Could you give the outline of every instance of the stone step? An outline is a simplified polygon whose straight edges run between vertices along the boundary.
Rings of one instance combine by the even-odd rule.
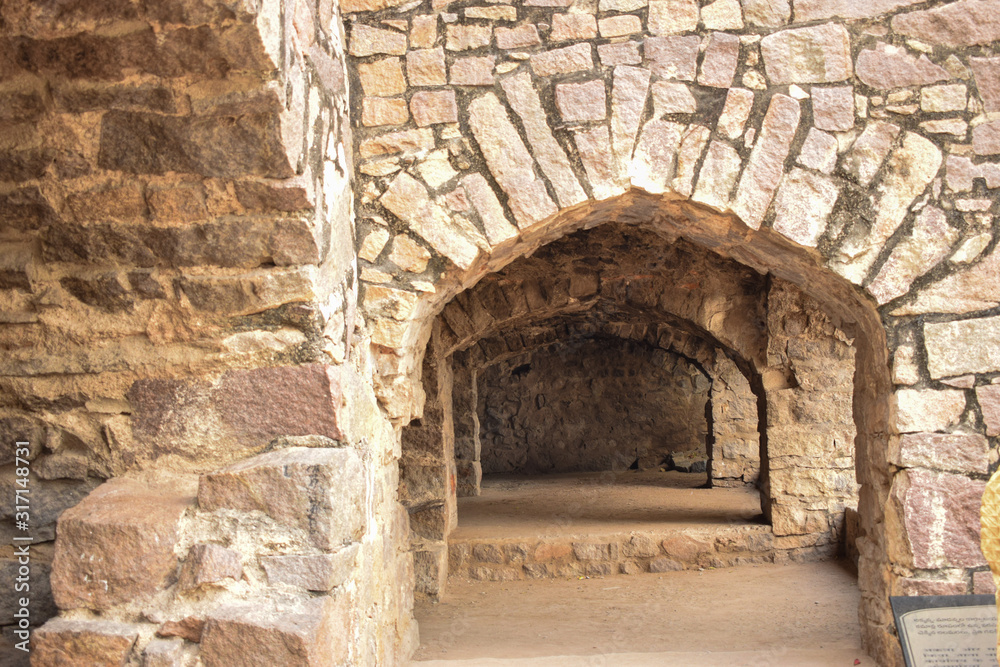
[[[496,537],[453,540],[449,542],[449,577],[464,577],[485,581],[509,581],[522,579],[633,574],[705,568],[717,568],[775,562],[774,538],[771,527],[763,525],[741,525],[699,529],[677,529],[602,535],[567,535],[532,539]]]

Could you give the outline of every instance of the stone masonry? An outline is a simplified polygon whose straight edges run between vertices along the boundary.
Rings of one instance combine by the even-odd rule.
[[[1000,0],[712,0],[129,0],[46,2],[0,1],[0,493],[0,609],[12,613],[6,594],[19,568],[13,550],[14,442],[30,443],[33,639],[36,664],[403,664],[417,642],[412,595],[444,596],[457,493],[475,494],[482,471],[482,425],[474,409],[482,370],[558,343],[600,335],[696,360],[713,379],[712,446],[743,458],[714,478],[757,484],[774,537],[765,553],[827,558],[846,533],[856,537],[863,639],[880,665],[902,665],[888,602],[889,595],[993,591],[980,545],[979,501],[1000,457],[1000,262],[996,216],[1000,180]],[[19,640],[9,614],[0,619],[3,651]],[[672,554],[661,540],[640,567]]]

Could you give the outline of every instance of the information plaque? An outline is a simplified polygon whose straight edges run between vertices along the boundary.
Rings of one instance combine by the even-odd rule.
[[[918,596],[890,598],[897,629],[907,667],[997,667],[997,605],[993,595],[961,595],[957,596]]]

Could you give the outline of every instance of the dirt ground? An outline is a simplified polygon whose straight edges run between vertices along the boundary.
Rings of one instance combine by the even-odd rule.
[[[657,665],[827,667],[875,664],[861,649],[857,614],[859,595],[855,574],[839,562],[773,565],[580,579],[531,580],[501,583],[450,580],[445,600],[437,604],[419,601],[415,612],[420,625],[421,645],[414,659],[423,667],[455,667],[496,665],[618,667]]]
[[[714,526],[753,523],[761,511],[758,491],[751,488],[701,488],[706,482],[706,474],[626,471],[615,473],[573,473],[523,477],[492,476],[484,478],[481,496],[459,498],[458,527],[450,536],[454,540],[500,537],[526,537],[539,538],[579,534],[592,535],[658,530],[668,527]]]

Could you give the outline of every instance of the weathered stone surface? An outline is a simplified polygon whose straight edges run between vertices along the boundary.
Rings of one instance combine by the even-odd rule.
[[[917,217],[911,235],[896,246],[874,280],[869,284],[867,289],[876,299],[880,305],[906,293],[915,279],[924,274],[945,258],[959,235],[958,231],[950,227],[943,212],[936,207],[928,206]]]
[[[784,163],[795,135],[800,117],[799,103],[791,97],[776,95],[773,96],[762,124],[760,136],[754,147],[736,193],[732,209],[750,228],[759,228],[774,195],[784,169]]]
[[[228,371],[215,382],[156,379],[139,380],[129,389],[128,398],[133,410],[133,437],[155,441],[149,452],[154,456],[171,453],[193,458],[222,454],[218,448],[222,446],[227,456],[260,448],[280,435],[322,435],[338,440],[343,436],[338,422],[341,405],[341,388],[336,368],[315,364],[307,365]]]
[[[1000,154],[1000,121],[990,121],[977,126],[973,130],[972,136],[974,152],[978,155],[993,155]]]
[[[484,177],[476,172],[463,178],[461,182],[473,206],[479,215],[484,227],[487,238],[492,246],[496,246],[509,241],[517,236],[517,228],[509,222],[502,206]]]
[[[214,584],[227,579],[239,580],[243,570],[239,553],[216,544],[197,544],[191,547],[181,569],[178,583],[182,589],[192,589],[205,584]]]
[[[978,434],[946,434],[914,433],[900,436],[898,455],[894,457],[894,463],[903,467],[921,467],[953,472],[985,474],[989,464],[987,439]]]
[[[700,41],[697,36],[670,36],[646,38],[644,45],[644,54],[651,72],[665,79],[677,79],[685,81],[695,81],[697,60]]]
[[[468,57],[456,59],[450,70],[450,81],[452,85],[467,86],[488,86],[493,85],[495,60],[495,56],[485,56],[483,57]]]
[[[698,81],[701,85],[720,88],[728,88],[731,84],[736,71],[740,47],[740,41],[738,36],[719,32],[715,32],[710,36],[703,58]]]
[[[680,145],[677,151],[676,166],[676,175],[672,183],[675,190],[681,194],[688,195],[692,193],[696,166],[707,145],[711,132],[708,128],[698,125],[691,125],[682,136]]]
[[[846,131],[853,128],[855,119],[855,106],[853,88],[848,86],[839,87],[813,87],[811,91],[814,123],[818,129],[831,131]]]
[[[459,51],[475,49],[489,46],[492,38],[492,27],[488,25],[448,25],[446,29],[446,48],[451,51]]]
[[[969,63],[975,78],[976,86],[984,104],[984,110],[988,112],[1000,111],[1000,57],[986,58],[969,57]]]
[[[101,168],[139,174],[162,174],[168,171],[186,172],[224,178],[255,176],[270,178],[287,178],[294,175],[282,141],[280,124],[277,115],[272,113],[252,113],[234,117],[184,117],[111,110],[102,117],[98,164]]]
[[[796,162],[806,167],[828,174],[832,173],[836,165],[838,144],[836,138],[812,127],[808,133]]]
[[[410,153],[431,150],[436,146],[432,129],[425,128],[385,134],[369,139],[363,140],[359,148],[360,157],[367,158],[398,153]]]
[[[583,83],[573,83],[557,84],[555,88],[555,101],[563,120],[570,122],[577,121],[592,121],[603,120],[607,114],[607,101],[605,88],[603,80],[595,80]]]
[[[597,36],[597,24],[593,14],[554,14],[552,22],[552,30],[549,35],[549,41],[556,42],[575,40],[585,40],[592,39]]]
[[[1000,371],[1000,317],[987,317],[953,322],[929,322],[924,325],[925,344],[928,356],[928,368],[932,378],[947,377],[969,373]]]
[[[539,76],[550,76],[588,70],[593,68],[592,46],[584,43],[558,49],[532,54],[530,60],[533,71]]]
[[[986,427],[987,435],[992,436],[1000,435],[1000,385],[984,385],[976,388],[976,396],[979,403]]]
[[[793,83],[825,83],[841,81],[849,78],[853,72],[849,35],[843,26],[832,22],[823,25],[785,30],[769,35],[761,40],[760,47],[767,75],[772,84],[779,85]]]
[[[1000,39],[1000,3],[996,0],[960,0],[940,7],[898,15],[893,18],[891,24],[893,30],[897,33],[935,44],[941,44],[947,46],[970,46],[989,43]]]
[[[66,510],[59,519],[58,536],[52,570],[52,589],[56,601],[61,609],[85,608],[98,611],[153,594],[171,584],[178,563],[174,548],[179,536],[179,523],[183,514],[193,507],[193,487],[186,479],[150,484],[124,478],[117,478],[100,486],[75,507]]]
[[[275,519],[307,531],[310,541],[319,548],[328,549],[359,539],[364,531],[364,479],[358,454],[352,449],[320,449],[293,447],[263,454],[201,478],[198,493],[199,505],[204,509],[234,509],[242,511],[261,511]]]
[[[699,19],[699,10],[698,3],[694,0],[649,0],[647,24],[649,32],[654,35],[666,35],[696,30]]]
[[[964,392],[956,390],[934,390],[898,389],[895,394],[898,411],[896,425],[900,433],[943,431],[957,424],[966,406]]]
[[[404,270],[413,273],[422,273],[426,268],[432,254],[423,247],[405,235],[398,235],[392,239],[392,248],[389,255],[389,260]]]
[[[870,2],[858,2],[854,0],[795,0],[796,20],[803,22],[833,18],[840,18],[852,20],[876,17],[893,11],[902,7],[918,4],[918,0],[874,0]]]
[[[684,126],[666,121],[652,120],[645,124],[639,137],[629,169],[629,177],[632,185],[653,193],[662,193],[666,191],[674,175],[677,153],[680,146]]]
[[[921,596],[942,595],[963,595],[967,593],[967,587],[965,581],[940,580],[913,578],[906,577],[900,580],[900,587],[902,595],[912,596],[917,595]]]
[[[603,38],[614,38],[642,32],[642,24],[639,16],[630,15],[621,15],[602,18],[599,22],[599,29],[600,33]]]
[[[398,55],[404,55],[407,50],[407,40],[406,35],[395,31],[371,27],[360,23],[354,23],[351,28],[349,44],[349,52],[351,56],[361,57],[379,54]]]
[[[931,86],[921,89],[920,96],[920,107],[923,112],[933,113],[955,111],[964,111],[967,105],[967,87],[963,84]]]
[[[921,86],[949,79],[949,74],[942,68],[930,62],[926,55],[918,56],[909,52],[904,48],[880,42],[874,48],[863,50],[858,54],[856,73],[863,82],[874,88],[884,90],[914,86]]]
[[[1000,286],[995,277],[1000,274],[1000,250],[995,249],[987,254],[982,260],[973,266],[955,273],[921,290],[915,303],[896,309],[901,314],[914,314],[934,312],[965,313],[993,308],[1000,304]]]
[[[571,168],[566,154],[553,135],[539,97],[532,84],[530,75],[526,72],[503,79],[502,86],[511,107],[520,117],[535,158],[544,173],[552,184],[559,206],[564,208],[584,201],[587,197]]]
[[[621,194],[624,190],[621,177],[616,171],[613,159],[613,151],[607,126],[603,125],[598,125],[588,130],[581,130],[574,133],[575,140],[580,158],[588,177],[593,195],[597,199],[604,199]]]
[[[980,595],[996,595],[997,591],[997,587],[995,579],[989,571],[983,572],[973,572],[973,594]]]
[[[556,206],[548,196],[543,185],[535,176],[533,159],[525,147],[496,96],[490,93],[473,100],[469,107],[470,126],[493,176],[509,198],[510,206],[519,227],[529,226],[556,212]],[[591,57],[588,46],[587,57]]]
[[[417,293],[383,285],[366,285],[363,302],[366,311],[373,315],[387,317],[402,321],[409,319],[418,299]]]
[[[367,97],[363,100],[362,111],[362,124],[368,127],[394,125],[402,125],[410,119],[406,100],[401,98],[390,99]]]
[[[855,142],[850,152],[844,159],[842,168],[847,173],[852,175],[863,185],[869,184],[881,166],[900,131],[899,127],[893,124],[876,121],[867,125],[862,133]]]
[[[691,92],[687,84],[658,81],[651,86],[654,108],[654,116],[658,118],[664,115],[677,113],[688,114],[697,112],[697,101]]]
[[[787,0],[741,0],[746,21],[753,25],[775,28],[785,25],[791,16],[791,3]]]
[[[639,53],[638,44],[635,42],[622,42],[624,43],[603,44],[598,46],[598,52],[600,61],[602,65],[611,67],[619,65],[637,65],[641,63],[642,59]]]
[[[102,665],[125,665],[142,626],[108,621],[90,621],[55,618],[33,632],[31,664],[43,667],[60,667],[73,664]]]
[[[184,641],[178,637],[171,639],[155,639],[149,642],[143,652],[143,667],[184,667],[185,662],[184,647]]]
[[[651,75],[647,70],[626,66],[621,66],[614,69],[611,102],[612,109],[611,128],[612,145],[615,157],[615,168],[619,178],[627,173],[646,103]]]
[[[534,46],[541,44],[541,40],[538,34],[537,27],[533,24],[529,23],[512,28],[497,28],[495,32],[497,47],[501,49],[508,50],[523,48]]]
[[[358,63],[357,68],[364,94],[379,97],[384,97],[402,94],[406,91],[406,81],[403,73],[401,58],[386,58],[364,63]]]
[[[434,124],[458,122],[457,106],[455,92],[450,90],[429,92],[422,91],[413,94],[410,103],[410,107],[414,120],[419,127],[423,127]]]
[[[986,564],[979,547],[980,539],[979,506],[985,487],[984,482],[957,475],[917,470],[908,470],[900,473],[893,485],[892,494],[902,506],[907,540],[912,553],[912,562],[915,567],[925,569],[948,567],[974,567]]]
[[[347,581],[353,571],[359,547],[356,543],[330,554],[314,555],[303,555],[263,556],[259,559],[270,584],[278,583],[317,592],[327,592]]]
[[[406,70],[411,86],[438,86],[446,84],[446,71],[444,50],[442,46],[435,49],[411,50],[406,55]]]
[[[733,147],[724,141],[715,140],[710,143],[702,168],[699,174],[696,187],[692,199],[720,210],[726,210],[729,206],[731,193],[734,187],[742,165],[739,155]]]
[[[775,216],[773,228],[795,242],[808,247],[816,247],[839,195],[839,188],[834,180],[796,168],[792,170],[783,178],[775,200]]]
[[[731,88],[728,92],[724,106],[718,122],[717,129],[724,136],[729,139],[734,140],[741,136],[746,122],[753,107],[754,93],[750,90],[738,88]]]
[[[200,643],[204,628],[205,619],[192,616],[188,616],[176,621],[166,621],[156,630],[156,635],[160,637],[178,637],[194,643]]]
[[[717,0],[701,8],[701,20],[706,30],[741,30],[744,26],[742,11],[739,0]]]
[[[343,630],[349,624],[346,601],[343,596],[324,596],[301,603],[295,607],[284,607],[279,611],[268,601],[228,604],[216,608],[208,615],[201,644],[200,659],[208,667],[219,667],[232,664],[232,656],[237,655],[247,667],[261,667],[277,665],[302,666],[325,664],[340,664],[348,658],[348,638]]]

